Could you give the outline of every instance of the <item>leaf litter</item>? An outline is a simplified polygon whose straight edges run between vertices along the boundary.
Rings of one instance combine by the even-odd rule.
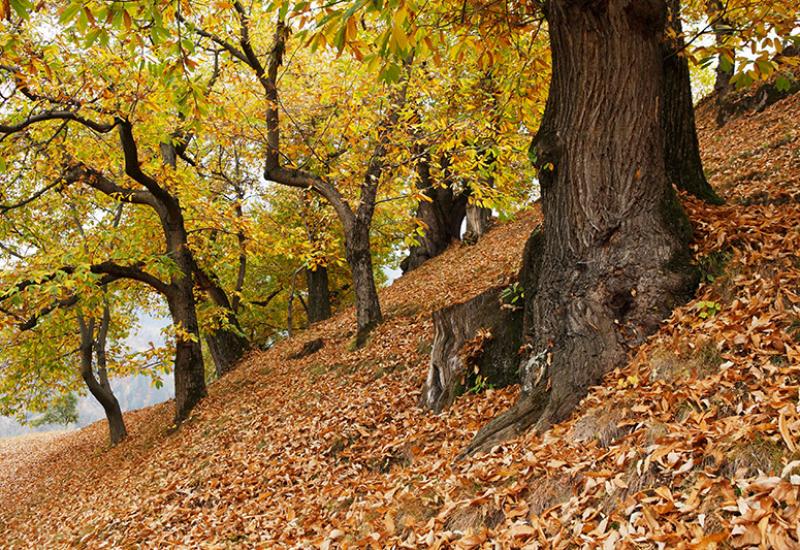
[[[755,114],[746,114],[717,129],[708,108],[698,111],[698,126],[711,182],[728,202],[717,208],[683,197],[695,229],[695,252],[704,273],[695,300],[675,310],[664,326],[631,356],[629,364],[608,374],[603,385],[592,389],[571,419],[540,435],[529,434],[457,463],[454,459],[481,426],[515,401],[515,387],[464,395],[448,410],[436,416],[415,406],[426,371],[433,329],[430,314],[434,309],[475,296],[487,287],[513,282],[526,238],[540,219],[535,209],[496,227],[475,246],[455,246],[381,292],[387,318],[362,349],[352,350],[354,314],[351,309],[265,352],[252,352],[237,370],[211,386],[209,396],[180,430],[170,432],[171,403],[127,414],[130,439],[108,450],[104,422],[67,434],[0,445],[0,536],[8,548],[202,547],[207,548],[709,548],[800,548],[800,185],[800,93]],[[313,338],[325,339],[323,349],[301,360],[286,359]]]

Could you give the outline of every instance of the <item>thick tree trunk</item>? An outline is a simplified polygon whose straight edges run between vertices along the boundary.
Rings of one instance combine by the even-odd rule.
[[[95,320],[85,322],[83,318],[79,316],[81,338],[80,351],[80,364],[81,376],[90,392],[103,408],[108,422],[109,429],[110,445],[115,446],[127,437],[127,433],[120,405],[109,384],[106,375],[101,375],[106,383],[101,383],[95,376],[93,370],[93,352],[95,344],[94,335]],[[101,357],[105,364],[105,337],[103,336],[103,346],[102,351],[98,347],[98,361]]]
[[[542,125],[532,145],[531,155],[540,168],[544,229],[541,242],[527,248],[540,254],[534,269],[535,294],[526,297],[532,327],[526,327],[528,354],[521,367],[522,392],[514,408],[489,423],[472,442],[466,452],[484,448],[533,426],[540,430],[566,418],[592,385],[599,384],[606,373],[624,362],[628,351],[645,340],[674,307],[688,298],[697,282],[688,247],[691,229],[665,174],[663,132],[660,122],[663,63],[659,41],[667,8],[662,0],[615,0],[601,1],[551,0],[547,7],[553,66],[551,86]]]
[[[664,130],[665,162],[668,179],[679,188],[712,204],[723,204],[722,200],[715,192],[707,180],[703,169],[696,129],[689,68],[687,58],[680,53],[684,47],[680,14],[680,0],[667,0],[669,7],[669,24],[677,36],[675,40],[665,39],[662,46],[664,81],[662,120]]]
[[[193,286],[193,262],[185,242],[185,231],[176,230],[168,233],[169,249],[175,251],[174,258],[182,274],[174,276],[167,299],[173,322],[178,332],[175,343],[176,349],[174,370],[176,410],[175,419],[177,424],[187,418],[192,409],[206,394],[205,374]],[[174,241],[183,241],[183,246],[175,246]]]
[[[415,153],[418,157],[416,168],[416,185],[430,200],[420,200],[415,217],[425,225],[425,232],[417,245],[410,248],[409,255],[399,264],[404,273],[414,270],[428,260],[442,253],[455,240],[459,240],[461,224],[466,212],[467,198],[465,193],[455,194],[450,184],[445,176],[445,186],[435,186],[430,171],[430,156],[422,146],[416,146]],[[447,172],[446,162],[443,162],[443,172]]]
[[[352,272],[352,276],[355,293],[357,325],[356,345],[360,346],[364,344],[369,333],[382,319],[380,304],[374,277],[369,238],[369,225],[364,223],[355,223],[346,236],[346,257]]]
[[[306,278],[308,293],[308,319],[311,324],[327,319],[331,317],[331,310],[328,275],[326,266],[318,265],[314,270],[306,268]]]

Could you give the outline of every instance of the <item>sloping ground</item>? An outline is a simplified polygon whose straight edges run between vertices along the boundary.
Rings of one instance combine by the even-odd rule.
[[[678,310],[622,370],[608,374],[605,386],[592,390],[573,419],[540,436],[530,435],[458,464],[452,461],[482,423],[514,401],[513,389],[463,396],[452,409],[437,417],[416,408],[431,339],[430,311],[513,277],[527,235],[536,223],[535,213],[494,229],[477,247],[455,247],[381,293],[388,316],[364,350],[348,351],[354,324],[351,311],[265,353],[253,354],[230,376],[215,385],[192,419],[176,433],[167,434],[170,407],[161,406],[127,415],[132,438],[116,449],[104,450],[105,426],[96,425],[53,441],[48,452],[15,469],[15,484],[0,484],[0,532],[7,547],[201,546],[223,548],[258,547],[548,548],[552,547],[655,548],[751,546],[800,548],[800,404],[800,93],[756,115],[742,117],[717,130],[710,112],[699,117],[706,164],[714,184],[729,201],[724,207],[708,207],[686,199],[697,232],[697,251],[706,275],[695,301]],[[325,337],[324,349],[301,361],[286,360],[307,338]]]

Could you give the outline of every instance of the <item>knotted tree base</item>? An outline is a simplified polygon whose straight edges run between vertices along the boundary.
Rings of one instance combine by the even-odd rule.
[[[466,302],[446,307],[433,313],[434,328],[435,334],[429,370],[419,404],[438,413],[451,405],[455,398],[473,385],[500,387],[517,382],[518,378],[519,351],[522,335],[522,308],[513,309],[503,306],[501,299],[502,287],[495,287]]]

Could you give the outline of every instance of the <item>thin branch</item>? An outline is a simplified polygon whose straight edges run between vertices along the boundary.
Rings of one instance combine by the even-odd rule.
[[[0,205],[0,215],[4,215],[9,211],[26,206],[37,199],[42,196],[48,191],[58,186],[61,182],[59,179],[34,193],[30,196],[16,203],[12,204]]]

